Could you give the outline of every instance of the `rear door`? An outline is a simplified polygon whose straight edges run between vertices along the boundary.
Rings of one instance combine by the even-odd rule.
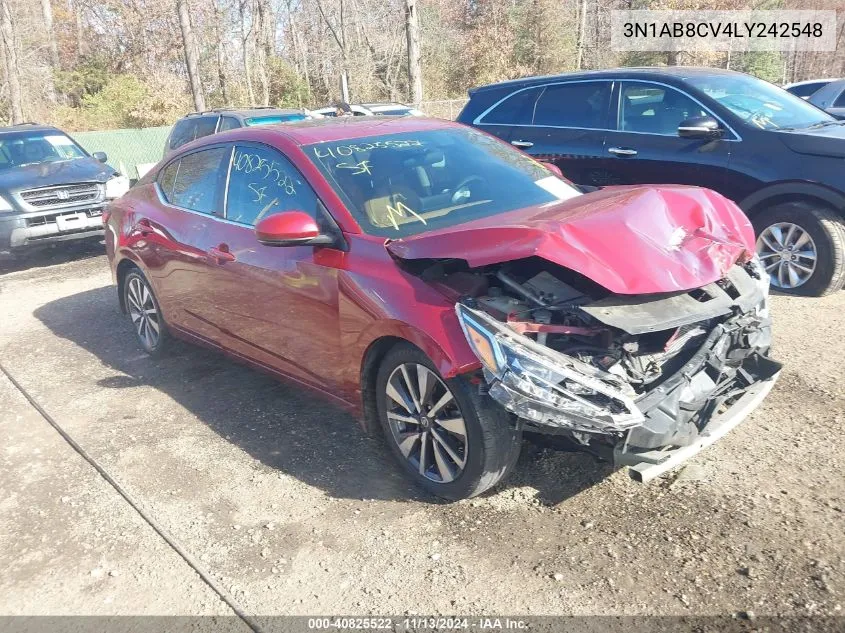
[[[134,218],[134,233],[137,239],[134,248],[151,274],[167,322],[211,340],[215,338],[206,316],[209,311],[205,296],[198,291],[208,274],[206,243],[206,236],[215,213],[222,212],[222,198],[224,191],[225,175],[231,149],[224,146],[216,146],[191,152],[172,161],[161,170],[154,186],[155,204],[147,207]]]
[[[497,134],[537,159],[554,163],[560,168],[566,177],[578,184],[594,185],[602,183],[597,169],[604,156],[605,133],[609,122],[612,82],[605,80],[579,80],[532,87],[515,93],[480,117],[479,127],[483,129],[510,120],[507,135]]]
[[[697,116],[714,116],[702,104],[685,93],[668,85],[639,81],[622,81],[614,92],[614,101],[617,105],[616,129],[608,132],[602,166],[607,176],[607,184],[650,184],[669,183],[695,185],[723,191],[732,178],[728,168],[732,146],[742,140],[725,125],[725,137],[714,140],[681,138],[678,134],[678,125],[686,119]]]

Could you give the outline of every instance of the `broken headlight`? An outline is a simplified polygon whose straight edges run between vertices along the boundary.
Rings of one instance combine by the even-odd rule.
[[[485,313],[458,302],[456,312],[470,347],[481,362],[490,388],[490,395],[509,410],[524,418],[540,423],[599,432],[619,431],[640,424],[644,417],[632,400],[634,394],[632,388],[619,378],[576,359],[541,345],[523,335],[514,332]]]

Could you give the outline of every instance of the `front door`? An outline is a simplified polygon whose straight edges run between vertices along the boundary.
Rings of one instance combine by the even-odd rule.
[[[725,129],[725,137],[714,140],[680,138],[678,128],[681,122],[692,117],[713,115],[695,100],[675,88],[646,82],[623,81],[615,93],[618,110],[616,130],[607,133],[603,168],[606,172],[607,184],[656,184],[669,183],[701,186],[724,192],[730,188],[731,173],[728,168],[732,146],[739,141],[732,131]]]
[[[236,145],[230,168],[224,218],[214,221],[205,237],[210,269],[205,290],[214,308],[214,321],[227,349],[314,386],[333,391],[340,382],[340,364],[337,360],[340,348],[337,269],[345,254],[330,248],[310,246],[273,247],[259,244],[253,228],[263,217],[296,209],[311,214],[322,225],[330,221],[314,190],[288,159],[277,150],[266,145],[245,143]]]

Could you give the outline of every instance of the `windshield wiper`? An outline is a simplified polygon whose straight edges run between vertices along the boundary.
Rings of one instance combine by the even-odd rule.
[[[817,129],[833,125],[842,125],[845,121],[839,120],[832,120],[828,121],[820,121],[808,126],[804,129]]]

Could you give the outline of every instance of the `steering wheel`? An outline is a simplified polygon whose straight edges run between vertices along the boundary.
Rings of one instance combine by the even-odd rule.
[[[476,175],[472,175],[462,179],[458,185],[453,190],[451,201],[453,204],[457,204],[461,200],[470,198],[471,192],[469,184],[473,182],[486,183],[486,181],[483,177]]]

